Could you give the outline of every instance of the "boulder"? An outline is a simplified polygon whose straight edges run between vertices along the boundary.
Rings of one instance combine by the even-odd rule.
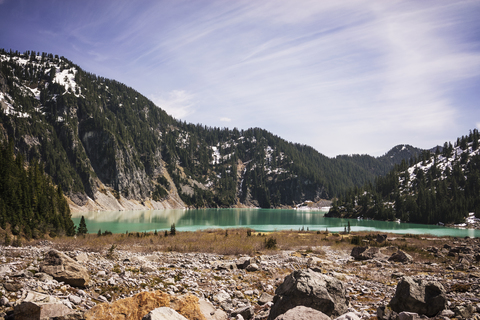
[[[16,292],[22,289],[22,287],[23,287],[21,283],[3,283],[3,287],[4,287],[6,291],[12,292]]]
[[[275,320],[331,320],[329,317],[320,311],[308,307],[302,306],[298,306],[291,309],[275,318]]]
[[[9,266],[5,265],[0,265],[0,275],[4,275],[12,272],[11,271],[11,270]]]
[[[360,317],[356,314],[353,312],[348,312],[336,318],[335,320],[360,320]]]
[[[445,290],[440,282],[433,281],[415,280],[410,277],[405,277],[397,284],[396,292],[389,305],[393,311],[400,313],[404,311],[411,312],[430,317],[434,316],[446,308],[447,302]]]
[[[111,303],[102,303],[95,306],[85,313],[85,320],[92,320],[97,319],[108,320],[121,319],[140,320],[151,311],[157,308],[164,307],[172,308],[180,314],[188,319],[196,319],[201,320],[205,319],[201,312],[197,297],[192,295],[180,296],[171,296],[161,291],[149,292],[145,291],[128,298],[117,300]]]
[[[404,312],[406,311],[399,313],[398,316],[397,320],[416,320],[420,319],[420,317],[417,313],[409,312]]]
[[[250,264],[246,267],[246,271],[252,272],[259,271],[259,266],[257,264],[253,263],[251,264]]]
[[[413,261],[413,258],[408,254],[401,250],[398,250],[398,251],[392,254],[388,260],[389,261],[393,262],[410,263]]]
[[[249,257],[241,257],[236,261],[236,265],[238,269],[244,269],[250,264],[252,259]]]
[[[228,318],[227,314],[222,310],[218,309],[215,309],[212,303],[207,300],[201,299],[199,301],[199,307],[201,312],[205,318],[207,320],[227,320]]]
[[[213,269],[216,270],[233,270],[237,269],[237,264],[231,261],[211,261],[210,263]]]
[[[376,242],[378,243],[382,243],[386,241],[388,237],[388,235],[386,234],[378,234],[376,238]]]
[[[143,317],[142,320],[187,320],[187,318],[186,318],[174,310],[168,307],[161,307],[153,310]]]
[[[140,267],[140,271],[144,273],[149,273],[154,272],[156,271],[155,267],[149,264],[144,264]]]
[[[252,319],[254,315],[254,308],[251,306],[246,306],[241,308],[240,308],[233,311],[231,314],[232,317],[237,317],[237,315],[241,315],[243,319],[249,320],[247,319]]]
[[[55,297],[35,292],[29,291],[26,297],[21,304],[17,305],[14,310],[14,319],[17,320],[45,319],[49,319],[55,317],[62,317],[67,315],[73,311]]]
[[[379,248],[375,247],[365,247],[357,246],[352,249],[351,256],[356,260],[368,260],[372,259],[377,256],[380,252]]]
[[[62,253],[55,250],[51,250],[45,255],[45,259],[40,267],[40,271],[47,274],[51,275],[56,281],[64,282],[74,287],[85,287],[88,283],[90,279],[87,269],[82,266],[77,262],[71,258]]]
[[[398,316],[399,315],[388,306],[381,306],[377,308],[377,319],[382,320],[396,319]]]
[[[273,302],[273,296],[265,292],[264,291],[258,300],[258,304],[261,305],[263,305],[269,302]]]
[[[219,290],[213,297],[213,301],[217,302],[218,303],[222,303],[222,302],[231,300],[231,296],[224,290]]]
[[[267,319],[271,320],[293,308],[299,306],[303,306],[312,308],[322,312],[328,316],[339,316],[347,312],[347,304],[345,294],[345,289],[342,282],[333,277],[318,273],[310,269],[305,270],[297,270],[293,272],[285,278],[283,283],[275,290],[274,304]]]
[[[4,296],[3,295],[0,299],[0,306],[6,306],[9,302],[8,298],[7,298]]]
[[[471,318],[474,313],[475,313],[476,309],[475,307],[471,305],[465,305],[467,306],[458,305],[460,306],[455,306],[453,310],[455,315],[459,317],[464,319],[468,319]]]

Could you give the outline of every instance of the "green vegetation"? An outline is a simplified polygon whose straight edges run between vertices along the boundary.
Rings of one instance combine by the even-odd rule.
[[[121,83],[86,72],[65,58],[33,51],[22,53],[0,49],[0,83],[6,83],[0,88],[12,108],[11,113],[0,112],[1,135],[14,141],[15,153],[23,155],[27,162],[38,158],[49,177],[73,200],[81,204],[88,194],[92,199],[97,191],[97,179],[110,188],[116,198],[163,201],[176,191],[186,205],[194,207],[229,207],[240,203],[267,208],[293,205],[309,200],[329,199],[335,196],[343,196],[348,188],[359,187],[384,174],[404,157],[401,152],[376,158],[365,155],[326,157],[309,146],[291,143],[262,129],[256,128],[244,130],[211,127],[186,123],[173,118],[135,90]]]
[[[71,219],[70,210],[61,188],[53,185],[49,177],[45,175],[42,165],[35,160],[31,161],[29,166],[25,163],[22,153],[15,157],[14,152],[13,141],[5,142],[0,146],[0,227],[6,231],[8,226],[12,234],[16,236],[21,235],[28,239],[41,237],[46,234],[55,235],[65,234],[71,236],[75,234],[75,227]],[[6,235],[6,243],[8,235]]]
[[[77,233],[77,235],[84,235],[88,233],[88,231],[85,220],[84,216],[82,215],[78,228]]]
[[[328,215],[333,216],[370,218],[380,220],[391,220],[400,219],[401,221],[432,224],[440,222],[447,223],[462,223],[469,212],[473,212],[480,217],[480,177],[479,132],[475,129],[468,135],[458,139],[454,147],[449,143],[445,143],[442,150],[438,149],[435,153],[425,152],[418,158],[411,159],[410,166],[404,161],[384,177],[378,177],[373,184],[369,183],[362,188],[353,188],[344,196],[335,201]]]

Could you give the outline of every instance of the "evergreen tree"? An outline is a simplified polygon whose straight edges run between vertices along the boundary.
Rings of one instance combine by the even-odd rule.
[[[88,231],[85,220],[84,216],[82,215],[78,228],[77,235],[84,235],[88,233]]]

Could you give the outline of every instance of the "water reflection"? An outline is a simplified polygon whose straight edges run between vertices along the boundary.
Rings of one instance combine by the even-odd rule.
[[[279,230],[298,230],[304,228],[313,231],[319,230],[324,232],[327,228],[330,232],[342,232],[350,222],[351,231],[368,231],[421,234],[431,234],[441,236],[446,235],[462,237],[480,237],[480,230],[457,229],[428,225],[349,219],[325,218],[324,212],[316,211],[308,211],[261,209],[201,209],[197,210],[157,210],[135,211],[87,212],[77,214],[73,221],[78,225],[81,215],[85,217],[88,230],[93,233],[99,230],[107,230],[117,233],[124,233],[125,231],[138,232],[169,229],[174,222],[178,231],[192,231],[213,228],[231,228],[240,227],[251,228],[259,232],[265,232]]]

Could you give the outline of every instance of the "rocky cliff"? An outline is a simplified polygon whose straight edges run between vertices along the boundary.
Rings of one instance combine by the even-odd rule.
[[[60,185],[69,199],[73,210],[114,210],[159,208],[256,206],[268,208],[273,207],[295,206],[306,201],[319,201],[343,192],[346,188],[372,181],[385,165],[373,160],[368,165],[353,158],[330,159],[308,146],[290,143],[264,130],[257,128],[246,130],[211,128],[175,120],[135,90],[113,80],[106,79],[84,71],[66,58],[44,53],[28,52],[24,53],[0,51],[0,141],[14,140],[15,154],[23,154],[27,161],[40,160],[55,184]]]

